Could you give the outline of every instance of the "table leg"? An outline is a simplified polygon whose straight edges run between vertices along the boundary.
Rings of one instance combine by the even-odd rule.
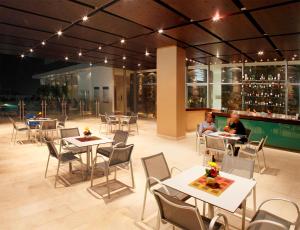
[[[208,203],[208,218],[212,219],[214,216],[214,206]]]
[[[246,213],[246,199],[245,199],[242,204],[242,228],[240,229],[244,230],[245,229],[245,225]]]
[[[88,174],[90,167],[90,157],[91,153],[90,155],[91,151],[91,146],[88,146],[87,149],[87,159],[86,170]]]

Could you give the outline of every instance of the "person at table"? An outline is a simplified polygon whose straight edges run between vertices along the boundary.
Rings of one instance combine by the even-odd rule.
[[[225,127],[224,126],[224,131],[228,132],[232,134],[244,135],[246,134],[246,130],[242,122],[240,121],[239,116],[237,113],[232,113],[227,121],[227,123]]]
[[[199,135],[208,134],[214,132],[218,131],[217,130],[214,122],[214,118],[212,113],[208,113],[207,112],[205,121],[202,122],[199,126],[199,127],[198,131]]]

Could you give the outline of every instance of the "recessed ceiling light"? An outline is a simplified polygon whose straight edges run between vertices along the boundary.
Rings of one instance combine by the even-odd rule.
[[[266,60],[269,61],[269,59]]]
[[[57,33],[58,36],[61,36],[62,35],[62,31],[60,29]]]
[[[107,61],[108,63],[107,58],[105,58],[104,62],[106,65]]]
[[[240,63],[243,61],[239,60],[239,64]]]
[[[244,61],[247,62],[247,59]]]
[[[299,55],[295,54],[292,56],[296,57]]]
[[[277,61],[277,58],[272,59],[275,61]]]
[[[145,54],[145,56],[149,56],[150,54],[146,49]]]
[[[89,65],[92,66],[92,63],[90,61]]]
[[[82,56],[82,53],[80,52],[79,51],[78,56]]]
[[[264,32],[264,36],[267,36],[269,34],[265,33]]]
[[[82,19],[82,21],[87,21],[88,19],[87,15],[86,17],[85,15]]]
[[[123,69],[125,69],[125,66],[123,66]]]
[[[292,57],[292,60],[295,60],[295,57]]]
[[[246,10],[246,7],[242,7],[241,10],[244,11]]]
[[[40,43],[44,46],[47,44],[45,43],[47,42],[43,41]]]
[[[219,58],[219,53],[217,51],[216,57]]]
[[[32,54],[34,50],[32,48],[29,50]]]
[[[122,59],[125,60],[126,60],[126,56],[123,56]]]
[[[163,29],[159,29],[158,32],[158,33],[162,34],[160,33],[163,33]]]
[[[260,62],[264,61],[262,60],[264,59],[260,59]]]
[[[67,55],[65,58],[66,61],[69,59]]]
[[[258,51],[258,55],[260,55],[260,56],[264,54],[264,52],[262,51]]]
[[[185,58],[186,61],[188,61],[188,58]]]
[[[215,12],[217,13],[213,16],[212,20],[215,22],[219,21],[220,19],[220,17],[219,12]]]
[[[21,54],[20,57],[23,58],[26,56],[23,54]]]
[[[123,37],[120,41],[122,44],[125,43],[125,39]]]
[[[138,63],[138,67],[142,66],[140,65],[142,64]]]
[[[103,48],[100,46],[97,48],[100,50]]]

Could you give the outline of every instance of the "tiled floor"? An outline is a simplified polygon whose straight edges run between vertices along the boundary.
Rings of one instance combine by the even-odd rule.
[[[48,153],[45,145],[34,144],[14,145],[10,143],[11,126],[7,124],[0,124],[0,179],[0,229],[135,229],[139,229],[136,223],[140,217],[145,182],[145,178],[140,159],[141,157],[161,152],[165,154],[169,165],[185,169],[197,164],[202,164],[202,156],[195,152],[195,142],[193,133],[189,133],[185,139],[177,141],[160,138],[156,134],[156,125],[154,121],[140,121],[140,135],[129,136],[128,143],[135,143],[133,161],[136,184],[136,190],[126,190],[113,196],[111,200],[103,199],[97,199],[88,192],[89,182],[81,182],[77,180],[78,174],[72,175],[73,186],[65,187],[62,183],[58,183],[58,188],[54,189],[54,178],[56,166],[56,160],[51,160],[47,179],[43,177]],[[257,198],[258,204],[267,198],[276,197],[282,197],[290,199],[300,204],[300,154],[268,148],[265,151],[269,168],[264,175],[254,174],[257,181]],[[94,119],[84,119],[86,120],[69,121],[66,126],[83,128],[89,126],[93,132],[98,133],[98,121]],[[268,208],[282,216],[293,217],[294,210],[285,204],[277,203]],[[147,215],[152,213],[157,209],[151,197],[147,205]],[[119,178],[126,183],[130,182],[128,172],[119,172]],[[231,224],[239,228],[239,220],[227,213]],[[62,173],[67,174],[69,168],[66,166],[62,169]],[[163,225],[161,229],[172,229],[167,225]],[[247,206],[251,209],[252,205],[250,198]],[[155,220],[148,222],[153,225]],[[96,180],[102,182],[103,178]]]

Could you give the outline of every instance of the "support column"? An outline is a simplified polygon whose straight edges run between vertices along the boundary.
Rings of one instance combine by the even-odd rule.
[[[168,46],[168,47],[157,48],[157,131],[158,135],[165,137],[176,139],[184,138],[186,129],[185,112],[185,50],[179,47],[175,46]]]

